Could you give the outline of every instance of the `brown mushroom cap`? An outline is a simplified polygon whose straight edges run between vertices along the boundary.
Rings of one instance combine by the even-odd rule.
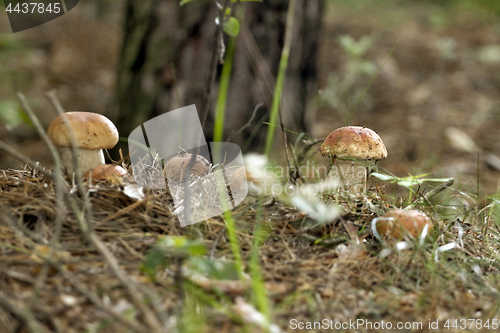
[[[87,171],[83,176],[85,178],[90,178],[90,172],[92,172],[92,179],[101,179],[103,180],[108,178],[109,177],[116,176],[123,177],[127,175],[127,171],[122,167],[118,165],[104,164],[105,165],[101,165],[97,166],[91,170]]]
[[[96,113],[86,112],[66,112],[66,116],[75,138],[77,148],[90,150],[97,149],[111,149],[117,144],[119,137],[117,129],[109,119],[102,115]],[[54,145],[62,147],[71,147],[71,139],[62,117],[58,115],[51,123],[48,128],[47,133]]]
[[[369,128],[356,126],[347,126],[338,129],[330,133],[323,143],[320,149],[322,155],[337,158],[351,158],[361,160],[379,160],[387,157],[387,150],[382,140],[378,134]]]
[[[415,238],[420,235],[427,224],[429,225],[429,233],[432,229],[432,223],[428,216],[425,213],[418,210],[409,210],[398,209],[387,212],[383,217],[392,217],[393,220],[379,220],[376,227],[379,234],[383,237],[390,237],[400,239],[407,233]]]
[[[164,169],[166,177],[170,181],[177,182],[181,182],[183,178],[184,173],[192,156],[192,154],[187,153],[182,155],[177,155],[171,158],[166,164]],[[193,177],[202,177],[206,175],[210,172],[210,162],[204,157],[197,154],[195,163],[192,168],[190,176]]]

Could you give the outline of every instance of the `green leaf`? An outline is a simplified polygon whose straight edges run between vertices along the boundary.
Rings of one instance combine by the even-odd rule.
[[[394,181],[398,179],[399,178],[395,177],[379,173],[375,172],[373,173],[370,174],[370,175],[375,177],[384,181]]]
[[[225,24],[224,23],[223,31],[227,34],[232,37],[236,37],[239,33],[239,22],[236,18],[232,17],[231,16]]]
[[[240,2],[263,2],[263,0],[240,0]],[[233,0],[230,2],[237,2],[237,0]]]
[[[187,238],[180,236],[159,236],[157,240],[157,245],[159,246],[163,246],[169,248],[180,249],[184,247],[188,241]]]
[[[422,180],[422,181],[427,182],[445,182],[449,181],[454,178],[425,178],[423,179]]]
[[[201,243],[195,242],[197,243],[191,243],[187,248],[189,254],[193,256],[200,256],[205,254],[206,253],[206,249],[204,245]]]
[[[187,262],[188,266],[196,272],[208,277],[220,280],[238,280],[238,275],[237,268],[234,261],[219,260],[215,260],[202,257],[190,257]]]
[[[13,128],[14,128],[24,123],[27,124],[31,124],[31,122],[26,114],[22,110],[17,102],[12,100],[5,100],[0,102],[0,122]]]
[[[180,2],[180,6],[182,6],[190,2],[195,1],[193,0],[181,0]]]
[[[165,257],[164,253],[157,248],[152,248],[148,253],[144,261],[140,267],[140,271],[147,274],[151,277],[154,277],[155,271],[156,273],[157,268],[162,267],[167,267],[167,261]]]
[[[0,37],[0,59],[16,57],[22,56],[30,51],[30,49],[19,36],[13,34],[7,35],[9,34],[3,34]]]
[[[418,185],[423,183],[423,180],[419,179],[409,178],[403,178],[396,183],[399,185],[407,188],[411,188],[413,186]]]
[[[206,249],[202,242],[190,240],[185,237],[177,236],[160,236],[157,241],[157,246],[161,249],[165,251],[174,253],[179,254],[186,254],[192,256],[198,256],[206,254]]]

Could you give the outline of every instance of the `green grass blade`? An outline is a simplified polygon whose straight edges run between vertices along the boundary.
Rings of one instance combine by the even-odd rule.
[[[224,128],[225,112],[227,99],[230,80],[232,70],[232,66],[235,48],[236,37],[230,37],[222,71],[220,81],[219,91],[218,95],[216,111],[214,129],[214,135],[213,142],[222,142],[223,138]]]
[[[270,157],[271,152],[274,141],[275,126],[277,123],[281,101],[282,94],[282,90],[284,82],[291,46],[296,0],[291,0],[289,4],[287,15],[286,25],[285,40],[281,56],[274,94],[271,108],[270,123],[273,126],[269,126],[266,139],[265,156]]]
[[[266,236],[265,232],[262,227],[262,206],[257,213],[256,223],[254,228],[253,241],[250,257],[250,261],[249,263],[253,294],[253,300],[260,312],[264,314],[269,321],[271,318],[270,305],[260,264],[259,250],[261,245],[265,240]]]
[[[243,273],[243,267],[244,267],[237,235],[235,222],[233,218],[231,208],[231,204],[228,200],[228,198],[226,195],[226,188],[223,176],[220,172],[215,172],[215,179],[218,185],[218,195],[221,202],[221,206],[223,211],[222,216],[226,224],[226,228],[229,238],[230,247],[233,254],[237,273],[240,280],[244,283],[245,279]]]

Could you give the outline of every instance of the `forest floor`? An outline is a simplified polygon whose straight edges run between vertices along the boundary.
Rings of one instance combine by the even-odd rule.
[[[390,158],[381,162],[379,171],[403,177],[428,173],[427,178],[454,177],[455,184],[428,201],[418,201],[414,206],[426,212],[435,226],[426,241],[415,239],[402,244],[380,243],[370,230],[371,220],[389,210],[408,206],[408,189],[388,182],[375,182],[366,195],[324,195],[316,202],[302,203],[302,210],[293,208],[285,198],[249,196],[228,218],[216,217],[188,227],[180,227],[169,192],[146,190],[143,196],[134,191],[129,178],[83,184],[83,191],[69,181],[63,200],[55,194],[55,184],[49,177],[26,168],[3,152],[0,170],[0,322],[3,332],[159,332],[162,325],[170,332],[213,332],[262,331],[267,322],[258,313],[271,317],[271,331],[307,331],[386,332],[388,323],[408,325],[398,331],[439,332],[493,331],[500,318],[499,238],[497,185],[500,167],[494,157],[500,153],[500,25],[487,15],[461,8],[414,5],[356,6],[338,2],[326,11],[320,52],[322,96],[312,137],[323,138],[332,130],[346,124],[367,126],[379,133],[388,148]],[[113,72],[119,47],[119,17],[114,10],[89,25],[88,31],[73,31],[74,38],[57,39],[57,31],[43,27],[43,34],[28,32],[23,41],[2,37],[9,50],[1,66],[4,109],[12,106],[17,88],[22,90],[37,111],[52,108],[42,95],[49,89],[56,89],[63,105],[72,105],[106,114],[113,97]],[[0,129],[0,138],[45,167],[52,164],[47,147],[31,129],[21,126],[12,130]],[[350,34],[356,42],[366,35],[367,51],[357,58],[340,46],[339,37]],[[340,207],[338,216],[320,224],[316,215],[305,213],[307,204],[318,211],[323,207]],[[385,64],[358,105],[357,99],[381,65]],[[240,275],[232,260],[238,260],[237,244],[246,273]],[[55,113],[36,112],[45,126]],[[416,193],[426,193],[437,183],[425,183]],[[308,322],[320,322],[327,326],[299,329]],[[82,21],[94,16],[91,11],[81,14]],[[365,319],[356,329],[348,323]],[[65,210],[57,206],[62,202],[69,204]],[[64,219],[54,224],[62,210]],[[352,68],[360,72],[353,79]]]

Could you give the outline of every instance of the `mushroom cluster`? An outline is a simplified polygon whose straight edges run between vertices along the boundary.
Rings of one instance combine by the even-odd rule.
[[[366,161],[371,161],[376,163],[376,161],[387,157],[387,150],[382,140],[378,134],[369,128],[356,126],[347,126],[338,129],[330,133],[323,143],[320,149],[322,155],[330,157],[333,161],[333,165],[328,176],[339,179],[345,190],[357,193],[361,193],[366,192],[367,164]]]
[[[117,144],[119,137],[117,129],[109,119],[102,115],[96,113],[86,112],[66,112],[64,117],[60,115],[53,120],[47,129],[47,133],[54,145],[58,148],[61,159],[61,166],[66,174],[71,175],[74,171],[81,175],[97,166],[101,165],[105,163],[104,155],[102,149],[111,149]],[[71,139],[71,132],[74,137],[78,162],[77,169],[73,169],[73,157]]]

